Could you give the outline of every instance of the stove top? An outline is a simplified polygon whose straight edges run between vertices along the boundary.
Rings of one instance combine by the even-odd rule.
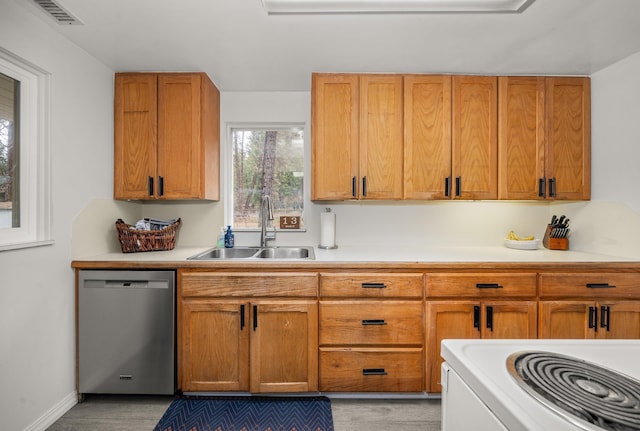
[[[621,430],[640,430],[640,381],[615,371],[575,357],[544,351],[515,352],[507,358],[507,369],[520,385],[524,389],[535,398],[568,420],[586,430],[600,429],[616,431]]]
[[[452,370],[456,372],[504,425],[509,431],[572,430],[634,429],[640,431],[639,425],[616,428],[607,428],[577,417],[558,407],[550,408],[546,401],[539,401],[514,378],[506,365],[510,356],[516,353],[533,352],[549,353],[572,358],[616,372],[634,380],[635,384],[640,380],[640,340],[545,340],[541,339],[495,340],[455,340],[451,339],[442,341],[442,356]],[[597,394],[609,389],[610,383],[591,384],[595,379],[575,377],[573,385],[579,387],[581,392],[591,391]],[[566,365],[554,370],[549,366],[547,371],[569,381],[576,375],[580,375],[578,371],[566,371]],[[522,368],[530,368],[530,363],[547,361],[532,358],[523,362]],[[634,386],[636,403],[638,399],[638,386]],[[572,395],[566,395],[572,403],[576,397]],[[635,415],[640,411],[640,404],[636,408]]]

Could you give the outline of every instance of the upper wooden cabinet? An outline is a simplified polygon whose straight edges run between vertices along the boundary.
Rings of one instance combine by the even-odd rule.
[[[403,179],[403,132],[402,75],[393,75],[312,74],[312,200],[385,199],[402,199]]]
[[[488,76],[453,76],[452,140],[452,172],[453,188],[452,197],[458,199],[498,199],[497,174],[497,78]]]
[[[499,198],[528,200],[551,199],[586,200],[590,199],[590,82],[588,78],[530,77],[499,77]]]
[[[449,191],[447,187],[451,180],[451,120],[452,78],[448,75],[405,75],[404,80],[404,199],[444,199],[448,198]]]
[[[426,75],[407,75],[404,82],[405,128],[405,176],[405,199],[497,199],[497,77]]]
[[[219,106],[220,102],[219,91],[205,73],[116,73],[115,79],[114,140],[114,199],[150,200],[154,199],[177,200],[202,199],[219,200]]]
[[[312,200],[387,199],[495,199],[534,200],[547,199],[588,200],[590,196],[590,82],[588,78],[562,77],[507,77],[485,76],[312,74]]]

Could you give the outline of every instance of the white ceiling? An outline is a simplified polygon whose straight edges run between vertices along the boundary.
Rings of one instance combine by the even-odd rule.
[[[589,75],[640,50],[640,0],[537,0],[521,14],[459,14],[267,15],[258,0],[58,0],[59,4],[83,22],[82,26],[58,25],[33,6],[31,0],[15,0],[42,18],[67,37],[116,71],[206,71],[222,91],[309,91],[311,72],[364,72]]]

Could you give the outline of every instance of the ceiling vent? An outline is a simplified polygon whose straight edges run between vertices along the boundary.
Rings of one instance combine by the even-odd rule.
[[[84,25],[81,21],[53,0],[32,0],[37,5],[43,10],[59,24],[64,25]]]

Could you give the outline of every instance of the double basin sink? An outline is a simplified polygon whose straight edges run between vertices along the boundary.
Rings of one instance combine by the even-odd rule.
[[[313,260],[316,258],[312,247],[305,247],[284,246],[280,247],[244,247],[222,248],[214,248],[193,256],[186,258],[189,260],[223,260],[238,259],[242,260],[255,259],[294,259]]]

